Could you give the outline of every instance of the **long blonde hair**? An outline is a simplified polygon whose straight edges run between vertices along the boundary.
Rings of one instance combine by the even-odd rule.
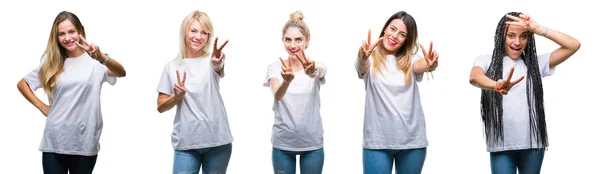
[[[67,56],[67,50],[60,45],[58,38],[58,25],[62,22],[66,20],[70,21],[75,27],[78,33],[85,37],[85,33],[84,28],[79,19],[76,15],[70,12],[66,11],[61,11],[56,17],[53,23],[48,41],[47,46],[42,59],[45,59],[39,70],[38,75],[43,88],[47,94],[52,94],[56,86],[56,82],[59,76],[63,70],[64,61]]]
[[[180,29],[180,49],[178,57],[180,59],[191,56],[193,55],[186,55],[187,46],[186,39],[186,35],[193,20],[197,20],[200,24],[204,31],[208,33],[208,37],[206,42],[204,46],[200,51],[200,57],[206,56],[209,52],[210,47],[213,34],[213,26],[211,21],[207,14],[203,12],[197,11],[193,11],[182,21]]]
[[[287,31],[287,29],[291,27],[295,27],[299,29],[302,34],[306,37],[306,41],[305,48],[302,49],[304,49],[308,48],[308,46],[310,39],[310,31],[308,27],[304,21],[303,22],[304,17],[303,13],[301,11],[297,11],[290,14],[290,20],[287,21],[283,28],[282,34],[282,38],[283,40],[283,36]]]
[[[407,34],[405,42],[403,44],[395,54],[396,58],[396,67],[404,72],[405,76],[405,84],[409,85],[412,81],[412,76],[411,57],[415,54],[418,49],[416,45],[418,36],[417,27],[416,23],[412,16],[407,13],[403,11],[400,11],[391,16],[387,21],[384,26],[381,32],[379,37],[383,37],[384,33],[391,21],[395,19],[399,19],[403,21],[407,28]],[[379,44],[373,52],[372,54],[373,60],[373,67],[377,73],[381,73],[382,68],[386,62],[386,58],[385,49],[382,44]]]

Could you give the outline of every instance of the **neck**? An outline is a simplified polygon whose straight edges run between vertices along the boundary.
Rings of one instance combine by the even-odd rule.
[[[85,52],[81,49],[77,49],[73,51],[67,51],[67,58],[75,58],[80,56]]]
[[[200,50],[196,52],[192,51],[191,52],[188,48],[188,50],[186,50],[186,55],[182,58],[199,58],[201,56],[201,52]]]

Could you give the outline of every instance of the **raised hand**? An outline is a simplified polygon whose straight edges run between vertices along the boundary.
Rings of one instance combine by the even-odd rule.
[[[359,56],[362,61],[363,59],[363,61],[368,59],[375,47],[381,43],[383,39],[383,37],[379,38],[376,42],[372,44],[371,41],[371,30],[369,30],[368,34],[368,38],[365,42],[363,39],[363,43],[360,49],[359,50],[358,56]]]
[[[284,82],[291,82],[294,78],[294,74],[291,65],[291,58],[288,58],[287,61],[284,61],[281,57],[280,60],[282,64],[282,69],[281,74],[284,80]]]
[[[225,59],[225,55],[222,51],[222,50],[229,41],[230,40],[226,40],[220,47],[217,46],[218,38],[219,37],[216,37],[214,43],[212,55],[211,61],[212,61],[213,66],[219,67],[219,65],[222,65],[222,61]]]
[[[186,73],[185,71],[183,74],[183,79],[181,80],[179,71],[177,70],[176,69],[177,77],[177,83],[175,84],[173,89],[174,93],[174,97],[179,100],[181,100],[186,93],[185,83],[187,74]]]
[[[431,48],[433,48],[432,43],[430,40],[430,44],[429,51],[425,51],[425,50],[422,44],[419,44],[420,47],[425,58],[427,64],[426,71],[430,72],[435,70],[437,68],[438,64],[438,55],[436,51]]]
[[[529,16],[524,14],[520,14],[519,17],[517,17],[507,14],[506,17],[514,21],[509,21],[505,22],[505,24],[510,25],[514,25],[523,27],[529,31],[533,32],[538,30],[540,27],[537,22],[536,22]],[[538,31],[540,32],[536,34],[541,34],[541,31]]]
[[[496,82],[496,91],[504,95],[507,95],[508,91],[515,85],[524,79],[524,76],[522,76],[518,79],[515,81],[510,81],[512,77],[514,71],[514,67],[512,67],[506,79],[501,79]]]
[[[305,50],[300,50],[300,54],[296,53],[295,52],[295,57],[300,60],[300,61],[303,66],[304,70],[306,74],[307,75],[311,77],[315,76],[316,71],[315,62],[311,60],[311,59],[305,56],[304,51]]]
[[[91,44],[81,35],[79,35],[80,41],[82,43],[76,42],[74,43],[77,45],[90,55],[90,56],[96,60],[101,62],[105,60],[102,57],[102,53],[97,45],[93,44]]]

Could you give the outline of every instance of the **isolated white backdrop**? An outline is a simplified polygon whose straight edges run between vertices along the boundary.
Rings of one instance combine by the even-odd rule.
[[[194,9],[207,12],[214,25],[216,35],[231,42],[224,49],[227,55],[226,77],[221,81],[221,91],[225,102],[234,139],[232,156],[228,169],[229,173],[272,173],[270,136],[273,122],[272,97],[269,89],[262,86],[268,64],[285,54],[281,40],[282,28],[291,12],[302,10],[313,35],[307,55],[328,65],[327,84],[321,89],[323,123],[325,132],[325,158],[324,173],[362,173],[362,135],[364,100],[363,82],[357,78],[353,65],[358,46],[366,37],[369,28],[377,36],[388,17],[399,10],[404,10],[413,15],[418,24],[420,40],[425,45],[431,39],[440,55],[440,65],[435,72],[435,80],[425,80],[419,85],[427,123],[429,145],[423,173],[489,173],[489,155],[486,151],[479,112],[479,90],[467,82],[474,58],[481,54],[490,54],[493,48],[493,38],[497,22],[506,12],[517,11],[526,12],[542,25],[570,34],[581,41],[582,46],[579,51],[557,69],[555,76],[544,79],[544,86],[550,146],[544,161],[542,173],[589,173],[596,170],[598,152],[594,146],[598,145],[596,124],[599,120],[597,109],[597,82],[594,69],[599,62],[592,50],[599,47],[597,27],[592,27],[595,17],[590,2],[572,0],[555,2],[531,0],[503,1],[325,1],[250,1],[234,0],[212,1],[164,1],[158,2],[136,1],[4,1],[0,3],[1,32],[0,47],[3,65],[0,71],[2,82],[0,88],[3,92],[0,119],[0,173],[42,173],[41,154],[38,150],[46,118],[23,98],[16,88],[16,83],[26,74],[36,67],[44,50],[53,20],[60,11],[67,10],[78,15],[86,29],[88,40],[98,44],[102,50],[121,62],[127,70],[127,77],[119,79],[116,86],[105,85],[102,94],[104,129],[95,173],[171,173],[173,153],[170,139],[174,110],[161,114],[156,111],[156,89],[164,64],[174,58],[178,51],[179,22]],[[537,37],[538,54],[551,51],[559,46],[544,38]],[[45,101],[43,91],[39,90],[35,93]]]

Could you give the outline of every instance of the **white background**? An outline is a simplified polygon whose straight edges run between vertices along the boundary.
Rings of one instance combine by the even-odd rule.
[[[592,173],[597,170],[598,120],[598,83],[595,69],[599,61],[593,50],[599,48],[596,11],[591,6],[592,1],[574,0],[556,2],[531,0],[503,1],[363,1],[357,2],[335,1],[249,1],[235,0],[207,1],[165,1],[157,2],[135,1],[4,1],[0,2],[2,69],[0,67],[2,99],[0,118],[0,173],[42,173],[41,154],[38,150],[46,118],[20,95],[16,87],[18,81],[37,66],[45,49],[53,20],[60,11],[67,10],[77,14],[86,29],[88,39],[125,66],[128,77],[119,79],[116,86],[105,85],[102,94],[104,129],[95,173],[171,173],[173,154],[170,138],[175,110],[159,114],[156,110],[156,88],[164,65],[178,54],[179,24],[192,10],[201,10],[208,14],[214,25],[216,35],[231,40],[224,50],[227,55],[226,77],[220,82],[234,140],[228,173],[272,173],[270,136],[273,122],[272,97],[269,89],[262,86],[268,64],[286,55],[281,39],[283,25],[289,18],[289,14],[297,10],[303,11],[312,36],[307,53],[312,59],[322,61],[328,66],[327,83],[321,90],[323,123],[325,132],[325,156],[324,173],[362,173],[362,137],[364,98],[364,83],[357,78],[354,67],[355,56],[359,45],[366,37],[369,28],[377,37],[388,17],[400,10],[405,10],[417,20],[419,39],[425,46],[431,39],[440,55],[440,65],[434,73],[435,80],[424,80],[419,86],[427,123],[428,149],[423,173],[489,173],[489,155],[486,151],[479,109],[480,90],[470,85],[467,80],[474,60],[480,54],[492,54],[495,27],[504,14],[511,11],[521,11],[529,14],[542,25],[572,35],[582,43],[580,50],[557,68],[555,75],[544,79],[545,102],[550,145],[545,157],[541,173]],[[559,45],[537,35],[537,49],[539,54],[555,50]],[[43,89],[35,92],[45,101]]]

